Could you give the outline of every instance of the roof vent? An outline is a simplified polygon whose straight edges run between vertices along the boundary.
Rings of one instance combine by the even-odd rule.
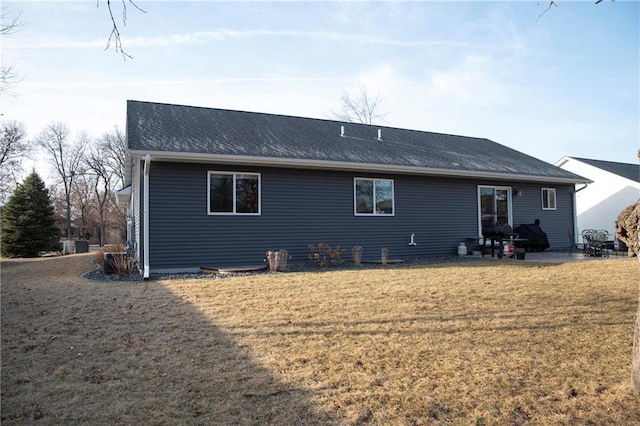
[[[345,136],[345,131],[344,126],[341,126],[340,136],[343,137]]]
[[[380,140],[382,140],[382,133],[381,129],[378,129],[378,135],[377,139]]]

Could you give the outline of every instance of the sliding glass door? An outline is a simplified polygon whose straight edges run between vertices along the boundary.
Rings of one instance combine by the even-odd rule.
[[[494,224],[508,224],[512,226],[511,197],[511,187],[487,186],[478,186],[478,207],[479,205],[478,220],[480,234],[483,227]]]

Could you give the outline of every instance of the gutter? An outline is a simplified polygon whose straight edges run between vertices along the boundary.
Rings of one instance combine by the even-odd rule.
[[[576,190],[573,192],[577,193],[587,188],[590,182],[591,183],[593,182],[591,181],[587,181],[589,182],[584,182],[584,186],[583,187]]]
[[[150,276],[149,251],[149,176],[151,161],[151,154],[146,154],[145,156],[143,184],[144,191],[143,204],[143,279],[147,280]]]
[[[466,177],[473,178],[525,181],[547,183],[580,184],[590,183],[589,179],[584,179],[564,177],[542,176],[496,172],[489,172],[436,168],[429,168],[414,166],[404,166],[381,164],[347,162],[269,157],[210,154],[194,153],[180,153],[160,151],[129,151],[133,155],[149,155],[156,161],[191,162],[210,163],[217,162],[232,165],[247,165],[271,167],[297,168],[325,170],[355,171],[397,173],[416,175],[444,176],[462,178]]]

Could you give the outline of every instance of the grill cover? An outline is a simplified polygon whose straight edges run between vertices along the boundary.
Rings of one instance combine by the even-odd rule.
[[[538,224],[522,224],[514,229],[514,232],[518,234],[519,238],[527,239],[527,241],[523,244],[528,251],[542,251],[550,246],[547,235],[540,227]]]

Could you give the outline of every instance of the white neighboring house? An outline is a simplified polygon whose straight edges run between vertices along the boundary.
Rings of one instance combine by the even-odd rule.
[[[607,230],[613,238],[615,234],[615,221],[620,212],[626,207],[635,203],[640,199],[640,165],[580,158],[565,156],[554,165],[593,181],[585,187],[581,185],[576,185],[576,209],[578,234],[585,229]]]

